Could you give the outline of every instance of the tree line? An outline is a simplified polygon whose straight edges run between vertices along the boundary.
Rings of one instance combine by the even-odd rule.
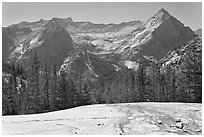
[[[152,62],[148,65],[141,63],[139,63],[137,70],[127,69],[126,67],[122,67],[113,78],[108,78],[104,77],[94,78],[88,72],[80,71],[76,74],[70,74],[63,70],[58,72],[55,65],[50,66],[49,63],[43,63],[39,61],[37,53],[35,53],[30,70],[24,70],[22,66],[18,65],[3,63],[2,98],[2,115],[15,115],[41,113],[46,112],[66,109],[84,105],[107,103],[120,103],[143,102],[191,102],[202,103],[202,67],[201,54],[197,54],[196,48],[192,48],[191,51],[184,56],[182,61],[176,64],[172,64],[162,67],[161,64]]]

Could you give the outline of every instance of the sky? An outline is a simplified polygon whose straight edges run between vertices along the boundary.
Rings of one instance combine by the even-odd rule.
[[[185,26],[189,26],[193,30],[195,30],[202,27],[202,2],[165,2],[161,3],[157,2],[143,2],[145,3],[139,2],[116,2],[118,3],[112,2],[113,3],[107,2],[94,2],[96,3],[84,2],[85,3],[79,2],[73,3],[69,2],[65,3],[66,2],[52,2],[48,3],[44,2],[26,2],[22,3],[2,2],[2,25],[4,27],[24,21],[37,21],[41,19],[51,19],[54,17],[64,18],[71,17],[75,21],[89,21],[95,23],[119,23],[129,21],[137,20],[144,21],[158,12],[162,8],[166,9],[171,15],[175,17],[182,22]]]

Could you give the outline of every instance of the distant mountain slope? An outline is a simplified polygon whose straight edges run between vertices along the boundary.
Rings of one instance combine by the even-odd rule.
[[[23,54],[21,58],[26,58],[26,61],[28,61],[28,63],[31,63],[32,55],[33,57],[34,53],[37,53],[39,58],[41,62],[41,64],[45,64],[46,63],[51,66],[55,64],[58,69],[60,68],[64,60],[67,56],[69,52],[73,49],[73,44],[72,39],[69,34],[65,29],[61,28],[56,28],[50,32],[49,36],[47,37],[43,40],[42,41],[38,40],[37,42],[41,43],[40,44],[39,46],[34,47],[30,50],[28,50]],[[29,56],[29,61],[28,59]]]
[[[160,59],[165,56],[166,53],[171,50],[180,45],[181,45],[190,40],[194,38],[194,33],[189,27],[185,27],[182,23],[172,16],[165,10],[161,9],[159,12],[149,19],[143,24],[141,25],[133,32],[129,41],[130,48],[141,52],[143,54],[148,56],[152,56],[158,59]]]
[[[200,28],[196,30],[193,32],[199,36],[202,36],[202,29]]]
[[[11,52],[15,49],[14,36],[14,32],[11,31],[14,31],[8,28],[7,30],[7,28],[3,28],[2,31],[2,59],[3,61],[7,61]]]
[[[145,23],[145,25],[146,31],[143,31],[143,35],[146,36],[143,40],[147,42],[139,47],[142,49],[142,53],[146,54],[147,55],[153,56],[159,59],[161,58],[169,51],[180,45],[181,45],[190,40],[193,38],[194,33],[189,27],[185,27],[182,23],[172,16],[166,11],[163,9],[161,9],[158,13]],[[150,33],[147,32],[151,31],[150,32]]]
[[[34,52],[40,52],[38,53],[41,63],[47,62],[52,64],[56,64],[59,69],[62,63],[67,56],[67,55],[73,48],[74,43],[77,43],[75,37],[78,37],[78,34],[90,32],[93,33],[104,32],[111,31],[115,33],[116,30],[136,25],[141,23],[138,21],[124,22],[120,24],[96,24],[88,22],[75,22],[70,18],[64,18],[62,19],[58,18],[54,18],[50,20],[40,20],[36,22],[23,22],[16,24],[10,26],[6,28],[3,28],[3,58],[5,61],[22,63],[23,66],[28,66],[31,61],[31,56],[33,56]],[[81,47],[85,44],[82,42]],[[92,46],[92,51],[94,49]],[[47,58],[47,61],[44,60]]]
[[[64,70],[73,75],[85,75],[85,73],[89,73],[90,76],[96,78],[109,78],[113,77],[115,72],[116,72],[115,68],[112,63],[105,59],[103,59],[98,56],[86,51],[79,51],[75,53],[73,54],[75,55],[68,56],[65,60],[62,66],[61,65],[61,70]]]
[[[92,39],[91,43],[97,47],[97,49],[101,49],[101,53],[105,52],[108,53],[122,53],[122,54],[134,51],[135,52],[140,52],[144,55],[148,56],[152,56],[158,59],[158,60],[165,56],[166,53],[171,50],[177,47],[194,38],[194,33],[189,27],[185,27],[182,23],[172,16],[164,9],[160,9],[154,16],[150,18],[146,21],[133,29],[129,29],[125,34],[127,35],[119,35],[116,32],[114,35],[110,33],[111,34],[99,34],[95,35],[91,34],[87,34],[84,36],[88,36],[92,38]],[[119,34],[122,34],[120,32],[125,32],[125,28],[124,30],[119,30]]]
[[[56,63],[59,69],[68,54],[73,49],[76,51],[81,48],[100,56],[104,54],[118,54],[122,56],[123,61],[128,60],[132,61],[139,60],[145,61],[149,58],[153,58],[159,60],[165,56],[168,52],[194,38],[194,32],[189,27],[185,27],[182,23],[172,16],[164,9],[160,9],[155,15],[143,23],[140,21],[123,22],[119,24],[96,24],[89,22],[75,22],[70,18],[54,18],[50,20],[41,20],[34,22],[23,22],[11,25],[9,27],[3,28],[3,36],[2,51],[4,51],[2,55],[4,60],[10,62],[18,62],[26,66],[30,63],[29,57],[33,55],[34,52],[39,52],[41,62],[45,62],[45,58],[48,58],[48,62],[54,61],[50,64]]]
[[[194,56],[195,60],[201,63],[202,61],[202,57],[201,59],[202,53],[202,39],[198,37],[197,37],[181,46],[169,52],[164,58],[159,61],[162,62],[164,66],[169,65],[173,66],[177,66],[182,65],[182,62],[187,61],[188,61],[188,57],[189,58],[192,56]],[[194,63],[196,63],[195,61]]]
[[[101,24],[103,23],[99,24],[95,24],[90,22],[76,22],[77,26],[78,24],[79,26],[83,31],[87,31],[92,32],[90,31],[97,32],[101,32],[105,33],[106,32],[110,32],[117,31],[124,28],[128,26],[133,26],[138,25],[142,23],[141,21],[132,21],[128,22],[123,22],[119,24]]]

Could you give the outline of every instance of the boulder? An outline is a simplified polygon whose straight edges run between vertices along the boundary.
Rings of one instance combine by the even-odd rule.
[[[181,118],[174,118],[175,120],[175,122],[181,122]]]
[[[181,122],[177,123],[176,123],[175,127],[176,125],[176,128],[182,129],[184,126],[185,125]]]
[[[157,120],[158,125],[159,124],[163,124],[161,120]]]
[[[129,120],[133,120],[134,118],[135,117],[130,117],[132,116],[128,117]]]
[[[197,129],[196,132],[202,132],[202,129]]]
[[[189,131],[185,128],[184,127],[183,132],[187,133]]]

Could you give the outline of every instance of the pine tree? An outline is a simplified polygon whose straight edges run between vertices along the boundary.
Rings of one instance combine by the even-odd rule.
[[[9,77],[9,82],[8,93],[8,97],[9,109],[9,113],[10,115],[14,115],[18,114],[17,109],[15,95],[16,93],[14,92],[16,92],[13,85],[14,83],[12,82],[14,82],[12,77]]]
[[[66,71],[61,71],[60,74],[59,85],[59,89],[57,95],[57,108],[62,109],[66,109],[72,107],[72,102],[69,100],[71,100],[70,87],[69,82],[67,80],[67,76],[65,72]]]
[[[146,78],[145,80],[146,76],[145,66],[141,63],[140,62],[139,67],[137,71],[137,82],[138,94],[139,96],[138,101],[142,102],[145,101],[146,101],[146,95],[145,97],[146,93]]]
[[[131,81],[131,94],[132,100],[130,101],[135,101],[133,102],[137,101],[136,94],[136,86],[135,88],[136,84],[136,80],[134,72],[132,72],[131,75],[130,79]]]
[[[23,80],[22,75],[20,77],[20,83],[21,87],[20,91],[20,95],[19,99],[20,101],[19,105],[20,111],[21,114],[25,114],[26,113],[25,108],[26,103],[25,100],[26,96],[25,91],[26,93],[25,88],[25,84]]]
[[[161,73],[160,76],[161,85],[160,83],[161,88],[160,97],[160,101],[164,102],[165,101],[165,97],[166,83],[165,74]]]
[[[124,93],[123,92],[124,96],[124,102],[128,102],[129,98],[129,94],[130,84],[130,77],[129,73],[128,68],[124,67],[126,68],[123,68],[122,74],[123,80],[122,78],[123,88],[124,89],[123,91]]]
[[[172,102],[178,100],[176,98],[177,94],[176,91],[177,91],[176,88],[177,90],[176,81],[176,76],[175,69],[171,69],[170,78],[170,101]]]
[[[45,63],[44,74],[44,84],[45,98],[45,107],[46,111],[49,111],[50,106],[48,105],[50,104],[49,101],[49,87],[50,89],[49,84],[49,77],[47,63]]]
[[[199,46],[195,41],[191,46],[188,52],[185,54],[183,63],[184,67],[182,71],[186,76],[188,81],[185,82],[188,82],[188,89],[193,99],[193,102],[201,103],[202,101],[202,50],[200,50]]]
[[[27,90],[25,90],[29,93],[27,93],[27,97],[26,102],[28,103],[26,107],[28,107],[25,109],[29,112],[26,113],[37,113],[41,112],[41,107],[42,107],[40,103],[41,103],[40,96],[40,87],[39,83],[40,67],[40,61],[38,60],[38,56],[36,52],[34,55],[34,56],[31,68],[30,74],[28,78],[28,83]]]
[[[96,104],[100,104],[105,103],[103,93],[104,95],[105,89],[105,80],[106,79],[102,78],[98,80],[96,86],[96,91],[94,92],[94,96]]]
[[[170,102],[168,101],[170,101],[170,97],[171,85],[171,66],[169,65],[167,65],[165,69],[165,86],[166,84],[165,88],[164,97],[164,101]]]
[[[163,88],[164,84],[164,82],[161,75],[160,69],[158,65],[159,64],[152,63],[150,69],[150,75],[149,73],[150,82],[149,86],[151,87],[151,91],[149,92],[153,93],[151,95],[151,101],[161,101],[162,99],[162,95],[163,95],[162,93],[164,89],[163,90],[164,86]]]
[[[90,95],[91,85],[91,81],[89,79],[85,79],[82,81],[82,85],[81,100],[81,105],[90,105],[91,104]],[[72,96],[73,99],[74,95],[73,93],[72,93],[73,98]]]
[[[52,73],[51,82],[51,109],[54,110],[56,109],[56,98],[57,96],[56,97],[57,92],[57,88],[58,90],[57,85],[58,85],[57,82],[58,84],[57,75],[57,71],[56,66],[54,63],[52,72],[51,75]]]

